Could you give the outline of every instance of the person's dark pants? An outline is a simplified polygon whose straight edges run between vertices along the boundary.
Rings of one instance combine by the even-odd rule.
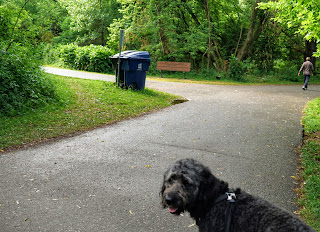
[[[311,75],[304,75],[304,87],[307,88],[309,82],[310,76]]]

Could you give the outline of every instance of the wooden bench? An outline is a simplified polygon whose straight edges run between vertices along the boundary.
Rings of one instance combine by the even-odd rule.
[[[184,77],[185,79],[185,74],[186,72],[190,72],[191,68],[191,63],[185,62],[174,62],[162,61],[158,61],[157,64],[157,70],[160,70],[161,74],[161,79],[162,77],[162,70],[165,71],[180,71],[184,73]]]

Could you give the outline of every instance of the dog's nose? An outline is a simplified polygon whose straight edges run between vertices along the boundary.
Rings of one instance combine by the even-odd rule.
[[[174,197],[171,195],[166,195],[165,200],[167,205],[172,205],[172,204],[174,201]]]

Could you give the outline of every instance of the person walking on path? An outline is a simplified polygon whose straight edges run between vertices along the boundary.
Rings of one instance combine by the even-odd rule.
[[[314,68],[313,64],[310,61],[310,57],[307,57],[305,62],[302,65],[299,71],[298,76],[300,76],[300,72],[303,71],[304,79],[304,84],[302,88],[304,90],[306,90],[308,85],[311,73],[312,73],[313,76]]]

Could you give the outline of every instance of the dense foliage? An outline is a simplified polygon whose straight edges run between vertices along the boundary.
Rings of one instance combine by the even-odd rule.
[[[53,101],[58,101],[58,97],[55,93],[55,88],[53,83],[47,80],[40,67],[41,61],[41,52],[38,46],[39,41],[44,39],[46,27],[44,18],[51,17],[51,13],[45,15],[44,6],[39,8],[39,4],[48,3],[47,7],[53,6],[50,1],[43,0],[29,4],[31,0],[19,1],[6,1],[0,0],[0,65],[0,116],[9,116],[18,115]],[[38,15],[42,8],[42,14]]]
[[[285,0],[278,0],[276,1],[272,1],[265,3],[259,3],[261,9],[268,9],[276,11],[277,13],[274,18],[275,21],[286,24],[289,27],[295,28],[296,32],[304,36],[308,40],[320,40],[320,28],[319,21],[320,17],[319,13],[320,9],[320,1],[313,1],[297,0],[293,1]]]
[[[56,2],[58,2],[62,8],[66,10],[67,14],[64,18],[64,20],[61,25],[62,32],[60,33],[58,37],[54,38],[54,42],[58,43],[67,44],[73,42],[77,44],[82,46],[92,44],[102,45],[106,45],[106,41],[109,34],[107,27],[112,23],[113,19],[119,17],[119,11],[118,13],[119,3],[115,0],[80,0],[74,1],[64,0],[60,0]]]
[[[304,56],[313,56],[320,57],[320,51],[316,49],[316,45],[320,38],[320,24],[318,23],[320,19],[320,1],[312,1],[298,0],[294,1],[286,0],[278,0],[274,1],[263,2],[259,3],[260,9],[269,9],[269,11],[275,12],[273,19],[273,21],[277,22],[283,28],[288,28],[293,31],[297,35],[303,36],[306,42]],[[312,62],[315,63],[315,59],[312,59]]]
[[[222,1],[204,0],[190,1],[192,0],[164,1],[154,0],[150,1],[144,0],[139,1],[129,0],[120,0],[122,17],[114,21],[110,28],[110,46],[117,46],[118,32],[120,28],[126,28],[126,46],[131,49],[141,49],[148,50],[156,60],[187,61],[192,63],[192,67],[196,69],[210,68],[214,67],[219,70],[225,69],[225,60],[228,60],[231,55],[235,55],[240,61],[245,59],[250,56],[256,56],[255,47],[251,45],[257,40],[268,20],[268,14],[262,10],[255,8],[257,1],[248,1],[226,0]]]
[[[0,71],[0,116],[10,116],[22,114],[22,113],[43,105],[49,102],[56,101],[57,97],[54,90],[55,89],[53,83],[48,81],[45,76],[38,63],[34,61],[35,56],[25,48],[18,47],[14,46],[15,53],[5,51],[0,49],[0,64],[1,62]]]
[[[79,0],[75,1],[61,0],[12,0],[6,1],[0,0],[1,6],[0,16],[1,24],[0,37],[5,38],[7,43],[31,41],[33,44],[48,43],[56,47],[60,44],[68,45],[75,44],[82,47],[92,44],[106,46],[114,53],[118,51],[119,29],[125,29],[125,45],[123,49],[146,50],[150,52],[152,60],[184,61],[191,62],[193,70],[215,69],[219,71],[225,71],[231,65],[226,62],[232,55],[240,61],[251,60],[257,69],[268,71],[273,70],[276,64],[285,62],[299,66],[302,62],[305,56],[310,56],[316,51],[314,42],[319,36],[319,28],[316,23],[319,10],[316,5],[300,0],[295,3],[288,0],[281,0],[269,2],[265,0],[224,0],[220,1],[210,0],[179,0],[175,1],[147,0]],[[314,40],[305,42],[304,38]]]
[[[225,70],[227,61],[233,55],[240,61],[248,59],[255,62],[259,69],[270,70],[278,60],[289,61],[296,61],[300,59],[299,64],[304,60],[300,58],[311,54],[315,51],[314,47],[310,49],[303,39],[315,41],[319,38],[320,30],[318,25],[319,3],[297,0],[299,1],[280,0],[268,2],[267,0],[224,0],[220,1],[210,0],[180,0],[174,1],[148,0],[79,0],[75,1],[61,0],[0,0],[0,19],[1,23],[0,37],[6,41],[8,45],[13,42],[23,43],[28,41],[34,44],[44,42],[56,45],[73,43],[82,46],[93,44],[105,46],[107,44],[115,53],[118,49],[119,29],[125,29],[126,33],[125,49],[147,50],[151,53],[153,60],[191,61],[193,69],[210,69]]]
[[[233,55],[230,58],[230,78],[236,81],[244,81],[243,75],[245,70],[244,64],[240,61]]]
[[[219,71],[225,70],[227,66],[226,61],[233,55],[241,62],[249,58],[256,64],[258,69],[273,70],[275,62],[299,63],[303,62],[304,56],[311,56],[315,49],[305,44],[304,35],[296,33],[295,28],[289,27],[272,19],[277,15],[275,11],[267,11],[265,7],[260,9],[257,5],[267,0],[225,0],[221,1],[209,0],[180,0],[176,1],[144,0],[137,1],[133,0],[118,0],[121,4],[121,17],[110,26],[110,35],[109,44],[111,48],[116,47],[120,28],[126,28],[126,48],[148,50],[155,60],[186,61],[191,62],[194,70],[201,70],[214,68]]]

